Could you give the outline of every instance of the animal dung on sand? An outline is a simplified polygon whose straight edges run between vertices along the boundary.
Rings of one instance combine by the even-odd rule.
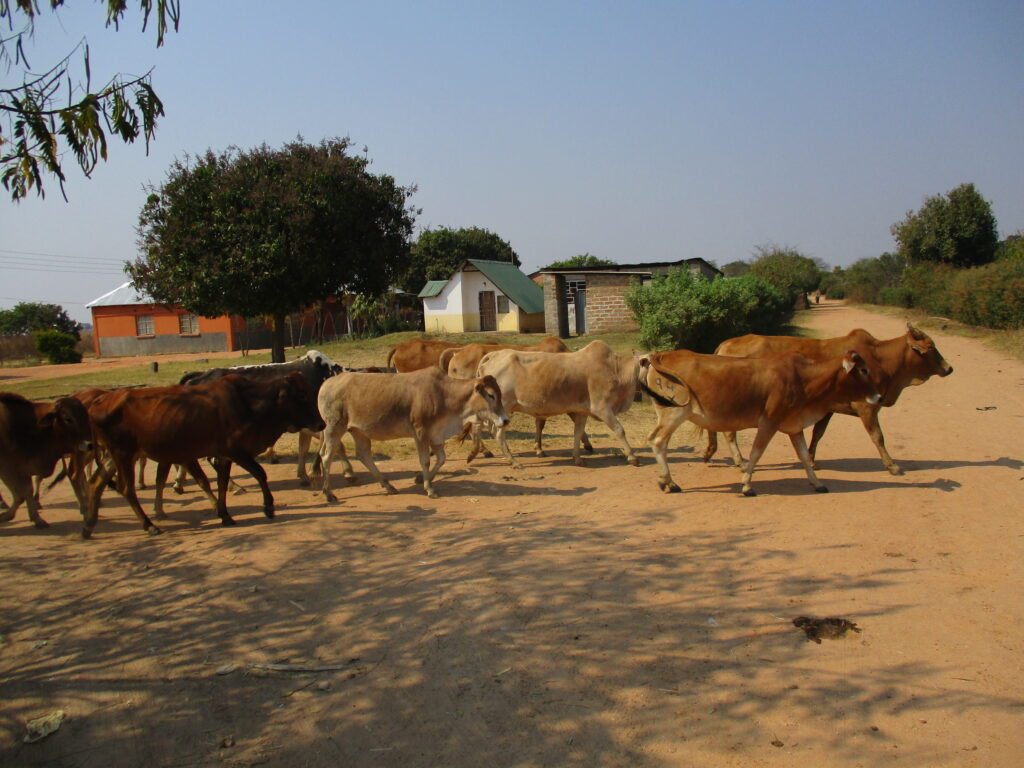
[[[822,638],[835,639],[842,637],[850,630],[858,633],[862,631],[855,623],[847,619],[832,617],[819,619],[803,616],[793,619],[793,625],[803,630],[808,639],[820,644]]]

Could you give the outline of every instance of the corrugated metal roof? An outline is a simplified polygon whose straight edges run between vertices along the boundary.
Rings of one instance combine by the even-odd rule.
[[[540,313],[544,311],[544,302],[543,289],[531,280],[516,266],[510,262],[503,262],[479,260],[467,260],[467,263],[477,268],[493,282],[498,289],[527,314]]]
[[[147,305],[155,303],[152,298],[143,293],[136,291],[132,286],[130,282],[125,282],[117,288],[86,304],[86,308],[105,306],[118,306]]]
[[[448,282],[448,280],[432,280],[427,282],[423,289],[419,292],[418,297],[421,298],[427,298],[434,297],[440,294],[445,286]]]

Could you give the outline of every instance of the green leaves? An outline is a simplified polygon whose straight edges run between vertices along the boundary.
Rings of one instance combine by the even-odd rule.
[[[926,198],[925,203],[917,212],[908,212],[903,221],[892,224],[891,231],[899,246],[899,254],[911,263],[938,262],[958,267],[979,266],[991,262],[995,257],[998,241],[996,222],[991,210],[991,206],[969,182],[949,191],[945,196],[937,195]]]

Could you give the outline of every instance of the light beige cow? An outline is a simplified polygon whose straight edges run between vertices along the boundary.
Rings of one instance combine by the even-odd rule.
[[[574,422],[573,460],[581,466],[580,445],[587,419],[591,416],[605,423],[619,438],[628,461],[635,466],[639,464],[617,416],[630,408],[636,392],[639,364],[632,356],[615,354],[605,342],[596,340],[577,352],[556,354],[507,350],[489,353],[483,358],[477,371],[478,376],[492,375],[500,386],[506,413],[519,411],[543,418],[568,413]],[[504,454],[515,467],[517,463],[508,446],[505,427],[498,430],[497,439]],[[470,458],[479,450],[477,432]]]
[[[468,344],[462,347],[445,350],[437,361],[440,368],[454,378],[467,379],[475,377],[477,369],[483,357],[489,353],[508,349],[520,351],[559,353],[570,352],[569,348],[558,337],[548,337],[536,345],[511,345],[476,343]],[[542,445],[542,437],[546,419],[538,416],[535,420],[535,452],[538,457],[545,457]],[[585,432],[582,436],[583,448],[589,453],[593,453],[593,448]],[[492,454],[483,446],[482,453],[489,458]]]
[[[501,392],[493,377],[487,376],[469,380],[459,380],[448,377],[435,367],[412,372],[387,375],[368,373],[343,373],[326,381],[319,392],[318,405],[326,424],[321,450],[324,495],[330,501],[338,500],[330,489],[330,465],[336,455],[343,461],[345,477],[354,482],[354,473],[340,441],[346,432],[352,434],[358,458],[388,493],[397,492],[377,468],[372,456],[371,441],[410,438],[415,441],[422,469],[422,481],[427,497],[438,498],[431,482],[446,459],[444,441],[462,431],[464,425],[488,423],[500,429],[507,425],[508,418],[502,405]],[[434,466],[430,466],[430,453],[435,455]]]

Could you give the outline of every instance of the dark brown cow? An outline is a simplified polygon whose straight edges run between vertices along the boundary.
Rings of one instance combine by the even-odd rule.
[[[466,379],[475,377],[480,362],[487,353],[504,350],[558,353],[570,352],[569,348],[558,337],[548,337],[536,345],[512,345],[485,343],[471,343],[457,349],[445,350],[440,356],[438,364],[442,371],[455,378]],[[545,457],[542,445],[542,436],[546,418],[537,416],[535,420],[535,452],[538,457]],[[584,431],[582,438],[583,449],[592,454],[593,448]],[[491,457],[491,453],[481,444],[480,448],[486,457]]]
[[[813,360],[821,360],[841,354],[848,349],[856,350],[878,374],[878,386],[882,397],[878,403],[854,402],[839,404],[815,423],[809,450],[811,461],[815,459],[816,449],[826,430],[833,413],[859,416],[889,473],[898,475],[901,471],[886,449],[878,415],[880,408],[894,406],[905,387],[923,384],[932,376],[946,377],[952,373],[953,367],[941,356],[930,336],[908,323],[906,334],[889,340],[879,340],[863,329],[855,329],[845,336],[827,339],[812,339],[792,337],[748,335],[729,340],[719,345],[716,354],[734,357],[768,357],[785,352],[797,352]],[[705,462],[715,453],[716,442],[711,432]]]
[[[445,350],[464,346],[459,343],[436,341],[424,339],[412,339],[402,342],[391,349],[387,357],[386,368],[393,368],[398,372],[410,372],[437,365],[440,356]]]
[[[182,464],[192,469],[200,458],[217,457],[217,512],[224,526],[235,524],[226,509],[226,494],[232,461],[239,464],[256,478],[263,492],[264,512],[269,519],[274,517],[274,504],[265,472],[254,458],[287,432],[307,428],[319,431],[324,427],[308,385],[300,373],[293,373],[285,379],[263,382],[234,373],[195,387],[181,385],[120,390],[99,397],[90,408],[98,440],[110,453],[113,466],[104,468],[91,483],[89,510],[82,536],[88,539],[97,521],[99,501],[106,483],[116,469],[119,476],[118,487],[148,532],[161,533],[141,508],[135,490],[133,459],[143,454],[160,463]]]
[[[57,463],[64,455],[80,450],[91,450],[91,430],[88,413],[83,405],[73,397],[61,398],[54,403],[35,403],[13,393],[0,393],[0,477],[13,494],[9,508],[0,515],[0,522],[11,521],[22,501],[26,503],[30,519],[37,528],[49,527],[39,514],[38,503],[33,490],[32,476],[47,477],[52,474]],[[85,513],[84,499],[76,485],[76,494]]]
[[[674,492],[680,489],[672,480],[666,457],[669,439],[678,426],[688,420],[708,431],[734,432],[748,428],[758,429],[742,479],[742,494],[752,496],[751,478],[755,466],[772,436],[779,431],[787,433],[812,485],[818,493],[828,491],[814,473],[802,431],[839,405],[860,400],[876,402],[880,399],[875,378],[862,357],[852,350],[827,361],[814,361],[793,352],[771,358],[739,359],[677,350],[646,355],[641,360],[641,386],[652,396],[659,421],[647,439],[662,470],[659,486],[663,491]]]

